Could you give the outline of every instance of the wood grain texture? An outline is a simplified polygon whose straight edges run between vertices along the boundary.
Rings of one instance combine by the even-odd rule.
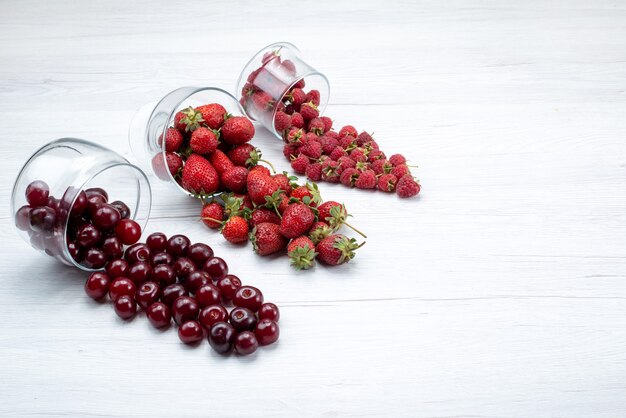
[[[421,167],[416,172],[424,187],[420,198],[410,201],[322,184],[325,198],[344,200],[370,238],[353,264],[296,274],[283,259],[258,259],[251,250],[229,246],[197,222],[197,204],[156,183],[150,231],[184,232],[194,240],[208,241],[245,281],[259,286],[282,310],[280,343],[249,358],[218,358],[206,344],[192,350],[181,345],[173,329],[161,333],[150,328],[144,317],[123,324],[108,306],[91,303],[82,293],[84,276],[32,251],[13,232],[9,211],[0,212],[0,298],[0,416],[273,416],[451,416],[496,417],[559,416],[625,416],[626,412],[626,4],[612,1],[481,1],[317,2],[315,7],[275,1],[83,2],[0,0],[0,119],[3,129],[0,193],[6,203],[20,165],[36,148],[57,137],[72,136],[98,141],[130,157],[126,131],[137,108],[181,85],[216,85],[231,89],[250,54],[271,41],[293,41],[331,81],[331,102],[326,112],[340,124],[348,122],[373,132],[388,152],[402,152]],[[281,169],[287,169],[279,143],[264,131],[254,140]]]

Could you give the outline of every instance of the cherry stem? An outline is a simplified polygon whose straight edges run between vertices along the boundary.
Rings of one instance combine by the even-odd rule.
[[[367,236],[362,232],[353,226],[349,224],[350,223],[344,221],[343,224],[347,226],[352,229],[352,230],[356,232],[364,238],[367,238]]]

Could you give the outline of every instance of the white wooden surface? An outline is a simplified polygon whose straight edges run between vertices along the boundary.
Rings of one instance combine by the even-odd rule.
[[[344,200],[370,238],[354,263],[340,268],[295,274],[283,259],[262,260],[249,249],[233,248],[197,223],[197,205],[158,184],[149,231],[180,232],[211,244],[246,282],[258,285],[282,310],[280,343],[249,358],[220,358],[205,344],[193,350],[180,344],[174,330],[155,332],[142,316],[123,324],[109,307],[93,303],[82,294],[83,276],[31,251],[14,233],[6,207],[0,217],[0,416],[269,416],[273,417],[326,416],[625,416],[626,407],[626,3],[615,1],[336,2],[323,0],[301,7],[292,2],[31,1],[1,1],[0,6],[0,121],[2,125],[0,191],[6,205],[14,177],[27,155],[49,140],[68,135],[98,141],[128,155],[127,128],[136,108],[181,85],[233,86],[239,70],[255,50],[278,39],[292,41],[332,82],[329,116],[374,131],[386,150],[403,152],[418,164],[424,195],[412,202],[323,184],[325,198]],[[255,141],[283,169],[279,143],[262,131]]]

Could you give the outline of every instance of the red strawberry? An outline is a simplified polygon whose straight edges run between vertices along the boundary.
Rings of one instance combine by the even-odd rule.
[[[337,230],[342,225],[346,225],[365,238],[367,236],[348,223],[346,222],[349,215],[344,205],[334,201],[326,201],[318,207],[318,219],[327,223],[333,230]]]
[[[222,105],[215,103],[200,106],[195,108],[195,110],[201,113],[204,120],[204,124],[210,128],[216,130],[222,127],[227,114],[226,109]]]
[[[218,149],[213,152],[213,153],[209,155],[209,160],[214,167],[217,172],[221,175],[228,170],[234,166],[234,165],[227,156],[224,152]]]
[[[221,132],[223,140],[228,143],[234,145],[242,144],[251,140],[255,133],[255,128],[251,121],[245,117],[241,116],[235,116],[226,120],[226,121],[222,127]]]
[[[394,175],[399,179],[400,179],[406,175],[410,174],[410,170],[408,166],[404,164],[400,164],[402,165],[398,165],[394,166],[391,172]]]
[[[291,264],[297,269],[309,269],[314,265],[314,261],[317,254],[315,251],[315,244],[306,236],[301,236],[296,238],[295,238],[288,244],[287,249],[288,255],[291,261]]]
[[[379,190],[386,192],[391,192],[395,191],[396,187],[397,179],[393,174],[382,174],[378,179],[377,186]]]
[[[355,186],[360,189],[375,189],[377,185],[377,181],[376,174],[370,169],[368,169],[362,172],[361,172],[355,182]]]
[[[310,133],[311,132],[315,134],[315,135],[320,136],[324,134],[325,130],[325,125],[323,121],[319,118],[315,118],[310,120],[307,127]]]
[[[266,208],[258,207],[251,212],[249,224],[252,227],[262,223],[271,223],[275,224],[280,225],[281,219],[275,211]]]
[[[312,89],[307,93],[305,101],[308,102],[312,102],[315,106],[319,106],[320,104],[320,93],[318,90]]]
[[[210,202],[212,203],[205,204],[202,209],[200,215],[203,222],[206,226],[210,228],[215,229],[219,228],[224,217],[224,208],[219,204],[215,202]]]
[[[193,131],[190,141],[190,146],[193,152],[200,154],[209,154],[213,152],[217,149],[218,144],[218,140],[217,136],[213,131],[205,127],[201,127]]]
[[[314,207],[321,203],[321,195],[318,188],[316,184],[307,183],[306,185],[296,187],[293,190],[290,197],[299,200],[308,205]]]
[[[300,105],[304,103],[306,99],[307,95],[301,88],[294,88],[284,97],[288,99],[292,104],[296,105]]]
[[[319,112],[317,107],[314,103],[310,102],[307,102],[301,105],[300,114],[302,115],[304,122],[309,121],[319,116]]]
[[[221,182],[223,186],[229,190],[237,193],[241,193],[245,190],[247,183],[248,170],[246,168],[237,166],[233,166],[233,167],[224,172],[221,176]]]
[[[359,245],[354,238],[350,239],[343,235],[339,234],[330,235],[319,242],[316,247],[318,261],[328,265],[335,266],[348,262],[355,256],[355,252],[362,244]]]
[[[292,191],[291,181],[289,177],[284,173],[279,173],[281,174],[275,174],[273,177],[276,182],[277,182],[279,189],[284,191],[287,195],[290,195]]]
[[[421,187],[410,174],[409,174],[399,179],[396,185],[396,191],[399,197],[404,198],[408,198],[419,194]]]
[[[177,113],[175,117],[175,126],[179,131],[183,132],[192,132],[199,127],[204,121],[202,114],[191,107],[189,107]]]
[[[266,203],[265,196],[270,196],[278,190],[278,185],[275,180],[268,175],[260,172],[253,171],[251,170],[248,176],[247,183],[248,194],[253,203],[257,205],[262,205]]]
[[[394,166],[398,166],[401,165],[406,164],[406,159],[403,155],[399,154],[395,154],[389,157],[389,159],[390,163]]]
[[[291,116],[291,121],[292,127],[294,127],[300,129],[304,127],[305,123],[303,116],[298,112],[294,112]]]
[[[348,153],[340,146],[336,146],[329,155],[332,160],[336,161],[340,159],[340,158],[348,155]]]
[[[288,240],[281,235],[279,225],[267,222],[263,222],[256,225],[251,232],[249,237],[252,242],[254,250],[260,255],[263,256],[275,253],[283,250],[287,246]]]
[[[276,114],[274,121],[274,126],[277,132],[282,132],[290,128],[292,124],[291,117],[291,116],[282,111],[278,111]]]
[[[219,183],[218,173],[216,171],[209,161],[202,157],[196,154],[191,154],[187,159],[182,171],[182,187],[188,191],[193,193],[208,194],[214,193],[218,189]]]
[[[312,181],[321,181],[322,167],[321,163],[313,163],[308,165],[305,171],[305,173],[308,179]]]
[[[180,148],[183,141],[183,137],[180,131],[176,129],[172,128],[168,128],[166,131],[165,142],[165,150],[168,152],[177,152]]]
[[[322,116],[320,119],[322,120],[325,126],[324,131],[325,132],[329,132],[332,128],[333,124],[332,119],[326,116]]]
[[[236,146],[227,153],[228,157],[234,165],[242,167],[248,166],[247,162],[250,158],[253,151],[255,151],[255,147],[248,143],[247,143]]]
[[[309,231],[309,230],[315,221],[315,215],[309,206],[303,203],[291,203],[286,209],[283,214],[280,227],[281,234],[288,238],[294,238],[304,234]]]
[[[164,158],[163,153],[159,153],[154,156],[152,160],[152,166],[155,173],[159,179],[164,180],[170,180],[170,173],[172,177],[176,177],[180,172],[183,166],[183,160],[179,155],[174,153],[166,152],[165,155],[165,161]]]
[[[320,221],[314,223],[309,232],[309,238],[316,244],[329,235],[332,234],[333,231],[327,223]]]
[[[309,141],[303,145],[300,149],[300,153],[312,159],[318,159],[322,154],[322,148],[321,144],[317,141]]]
[[[228,242],[233,243],[239,243],[244,242],[248,240],[249,231],[249,227],[247,221],[243,217],[239,216],[232,216],[223,225],[221,233]]]
[[[360,174],[360,171],[355,168],[349,168],[351,167],[344,169],[340,175],[340,182],[344,185],[348,187],[354,187],[355,183],[358,179]]]
[[[267,175],[267,176],[271,176],[270,170],[266,167],[260,165],[256,165],[249,170],[249,174],[251,174],[255,173]]]
[[[357,131],[354,127],[350,125],[345,125],[347,126],[342,127],[339,132],[338,135],[339,135],[339,139],[342,139],[347,136],[351,136],[352,138],[356,138],[358,135]]]
[[[309,165],[309,158],[303,154],[299,154],[297,157],[291,160],[291,166],[294,171],[299,174],[305,174],[307,166]]]

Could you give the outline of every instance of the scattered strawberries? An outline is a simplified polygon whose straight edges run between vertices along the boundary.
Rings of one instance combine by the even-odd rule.
[[[288,255],[291,261],[291,264],[297,269],[309,269],[314,265],[314,261],[317,254],[315,251],[315,245],[311,239],[306,236],[299,236],[291,241],[287,247]]]
[[[242,88],[240,101],[248,113],[261,120],[266,120],[273,116],[273,126],[275,133],[283,138],[286,143],[283,152],[295,173],[305,175],[312,181],[324,181],[332,183],[341,183],[347,187],[388,192],[397,192],[400,197],[414,196],[420,192],[419,183],[413,179],[406,158],[401,154],[392,154],[388,160],[371,133],[365,131],[359,132],[353,125],[346,125],[333,131],[333,122],[331,118],[319,114],[319,107],[322,100],[319,90],[312,89],[305,91],[305,80],[301,79],[291,86],[284,83],[281,74],[297,74],[294,62],[282,57],[280,48],[266,54],[266,59],[261,60],[262,65],[249,74],[246,85]],[[407,175],[411,176],[412,182],[404,181],[401,190],[395,183]],[[387,176],[381,182],[380,177],[391,173],[397,179]],[[325,161],[325,157],[337,163]],[[342,173],[351,168],[347,174]]]
[[[319,242],[316,247],[317,255],[317,259],[321,262],[328,265],[334,266],[346,263],[355,256],[355,251],[365,243],[359,245],[354,238],[350,239],[343,235],[339,234],[334,235],[330,235]]]

